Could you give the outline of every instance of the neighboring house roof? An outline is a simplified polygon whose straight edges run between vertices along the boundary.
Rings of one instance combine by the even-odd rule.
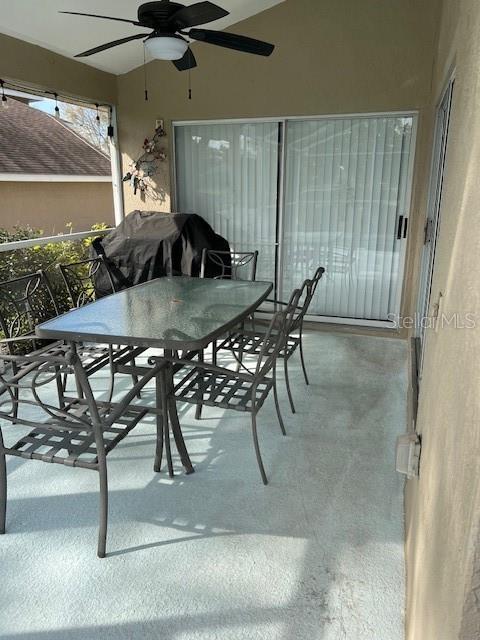
[[[8,98],[8,109],[0,109],[0,174],[8,174],[75,176],[111,176],[111,167],[109,158],[56,118],[14,99]]]

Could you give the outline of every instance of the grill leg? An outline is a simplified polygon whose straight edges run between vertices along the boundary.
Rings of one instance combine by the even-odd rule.
[[[3,439],[0,431],[0,534],[5,534],[6,516],[7,486],[6,462],[6,458],[5,454],[3,450]]]
[[[280,409],[277,390],[276,371],[276,363],[273,369],[273,389],[275,405],[278,419],[282,433],[285,437],[286,432],[281,414]]]
[[[256,414],[254,409],[252,409],[251,417],[252,427],[252,432],[256,457],[259,469],[263,484],[266,485],[268,484],[268,480],[265,471],[260,451],[258,440],[257,428],[256,421]],[[252,406],[253,404],[253,397],[252,399]]]
[[[283,359],[284,361],[285,382],[286,382],[287,393],[289,400],[291,408],[292,413],[296,413],[295,408],[293,401],[290,385],[289,379],[288,366],[288,359],[286,355],[286,353]]]
[[[300,328],[299,338],[300,346],[300,352],[301,362],[306,384],[309,385],[309,382],[307,374],[304,360],[303,347],[303,324]]]
[[[105,455],[103,455],[99,460],[99,468],[100,494],[99,517],[98,549],[97,554],[99,558],[104,558],[106,554],[106,541],[107,531],[108,509],[108,490],[107,471]]]

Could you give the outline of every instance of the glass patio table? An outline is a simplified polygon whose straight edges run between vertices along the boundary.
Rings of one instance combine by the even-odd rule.
[[[159,278],[110,295],[38,325],[35,331],[40,338],[62,340],[73,343],[84,342],[130,345],[136,347],[165,349],[165,356],[171,356],[173,351],[202,351],[212,342],[240,323],[253,313],[269,295],[273,287],[270,282],[190,278],[184,276]],[[168,411],[164,415],[164,420],[169,418],[175,440],[183,464],[188,474],[193,471],[180,428],[175,402],[173,398],[168,403]],[[167,365],[169,385],[173,385],[173,368]]]

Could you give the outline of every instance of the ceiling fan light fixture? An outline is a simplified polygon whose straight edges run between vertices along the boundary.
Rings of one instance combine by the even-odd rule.
[[[171,36],[152,36],[146,40],[145,45],[146,53],[151,57],[155,59],[166,60],[178,60],[182,58],[188,49],[188,42],[181,37]]]

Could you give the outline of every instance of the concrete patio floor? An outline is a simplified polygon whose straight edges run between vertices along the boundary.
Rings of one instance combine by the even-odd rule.
[[[197,473],[184,476],[176,458],[176,478],[153,473],[154,429],[149,417],[109,455],[110,516],[106,560],[96,558],[98,492],[95,472],[15,459],[8,462],[7,535],[0,537],[0,638],[38,640],[148,639],[163,640],[402,640],[404,636],[403,480],[394,472],[394,441],[405,429],[406,381],[406,343],[398,340],[309,331],[305,342],[311,387],[305,387],[296,355],[291,362],[291,380],[298,413],[292,417],[280,379],[281,401],[288,437],[281,435],[270,398],[259,415],[260,440],[270,485],[263,487],[256,466],[247,415],[205,408],[202,421],[194,420],[194,407],[179,406],[182,427]],[[106,382],[98,378],[97,388]]]

